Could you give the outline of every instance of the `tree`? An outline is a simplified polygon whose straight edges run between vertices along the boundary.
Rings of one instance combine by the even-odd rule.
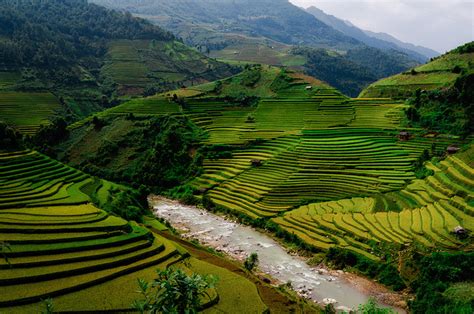
[[[253,271],[258,265],[259,261],[257,253],[251,253],[244,262],[244,267],[249,271]]]
[[[44,308],[45,309],[41,311],[41,314],[50,314],[54,313],[54,307],[53,300],[50,298],[47,299],[43,301]]]
[[[138,279],[139,291],[143,298],[134,302],[133,307],[141,313],[173,313],[180,314],[197,313],[201,308],[201,302],[204,297],[210,298],[207,290],[213,288],[217,279],[212,276],[202,276],[198,274],[193,274],[189,276],[180,269],[175,270],[168,268],[169,269],[157,271],[158,277],[151,284],[142,279]]]

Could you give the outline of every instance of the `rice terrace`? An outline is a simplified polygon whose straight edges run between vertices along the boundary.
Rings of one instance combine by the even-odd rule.
[[[301,1],[273,0],[190,0],[178,1],[82,0],[60,1],[0,0],[0,313],[368,313],[474,313],[474,42],[459,33],[457,47],[446,42],[443,55],[431,48],[400,41],[391,35],[367,31],[315,7],[303,8]],[[405,3],[423,19],[426,9]],[[450,15],[459,11],[462,4],[453,4]]]

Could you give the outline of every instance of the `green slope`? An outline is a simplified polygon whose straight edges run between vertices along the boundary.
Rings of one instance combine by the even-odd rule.
[[[372,84],[360,93],[360,97],[382,97],[405,98],[412,96],[417,89],[430,90],[449,87],[464,73],[472,72],[474,68],[474,53],[472,47],[474,43],[469,43],[465,45],[434,59],[430,62],[403,73],[380,80]]]
[[[39,312],[44,306],[42,300],[53,297],[54,311],[131,311],[131,303],[140,296],[136,295],[138,277],[152,282],[156,275],[156,270],[171,266],[180,268],[188,272],[217,275],[220,280],[216,288],[210,291],[210,298],[203,301],[208,311],[230,311],[263,313],[268,310],[257,290],[255,283],[238,273],[189,256],[187,252],[177,244],[151,232],[143,226],[130,222],[99,209],[89,202],[97,197],[107,207],[114,190],[127,188],[94,178],[33,151],[19,151],[0,151],[0,242],[2,246],[0,257],[0,311],[11,313]]]
[[[0,48],[3,57],[0,61],[0,119],[19,128],[27,134],[31,134],[54,117],[62,117],[71,122],[120,103],[121,97],[140,96],[214,80],[232,75],[237,69],[226,64],[215,61],[182,44],[170,33],[143,20],[79,0],[65,2],[57,0],[47,2],[16,1],[4,0],[0,12],[0,18],[4,26],[0,31]],[[25,118],[25,105],[35,114]]]

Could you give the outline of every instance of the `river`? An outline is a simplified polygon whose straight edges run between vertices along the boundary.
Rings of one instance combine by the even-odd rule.
[[[193,206],[182,205],[178,202],[159,197],[150,197],[150,203],[154,209],[156,216],[165,219],[175,228],[181,231],[183,237],[198,240],[204,245],[226,253],[235,259],[241,261],[254,252],[258,253],[259,261],[258,269],[281,283],[291,282],[292,287],[302,296],[312,300],[322,305],[332,302],[337,310],[344,310],[355,309],[358,305],[366,302],[370,295],[348,280],[342,271],[329,271],[324,268],[312,267],[307,264],[303,258],[288,253],[283,246],[267,235],[252,228],[224,218]],[[405,312],[400,309],[395,309],[399,312]]]

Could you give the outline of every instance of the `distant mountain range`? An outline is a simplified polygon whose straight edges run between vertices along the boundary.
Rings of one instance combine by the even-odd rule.
[[[332,15],[327,14],[323,11],[313,6],[306,9],[306,11],[314,16],[322,22],[346,35],[356,39],[366,44],[366,45],[384,50],[391,49],[397,50],[406,53],[411,57],[421,62],[425,62],[427,58],[429,59],[440,55],[440,53],[428,48],[403,42],[388,34],[384,33],[379,33],[363,30],[349,22],[338,18]]]
[[[305,45],[320,48],[340,49],[344,50],[365,45],[384,50],[393,49],[405,53],[412,58],[420,62],[424,62],[440,54],[431,49],[403,42],[388,34],[371,32],[360,29],[348,22],[328,14],[313,6],[305,10],[293,5],[286,0],[144,0],[140,1],[130,0],[91,0],[93,2],[113,8],[126,10],[137,15],[142,15],[174,33],[179,37],[192,44],[202,44],[202,32],[216,34],[236,34],[251,36],[262,36],[285,44],[296,45]],[[211,40],[212,36],[207,36],[206,40]]]
[[[329,83],[349,95],[356,96],[367,85],[381,78],[398,73],[425,62],[437,52],[425,54],[394,43],[369,36],[361,30],[323,12],[315,8],[307,11],[292,4],[287,0],[106,0],[91,0],[96,3],[110,8],[127,11],[137,16],[147,19],[169,31],[189,45],[196,47],[200,51],[210,53],[215,58],[263,63],[280,66],[295,66]]]
[[[203,31],[207,33],[205,40],[209,40],[209,35],[224,34],[222,35],[237,34],[254,37],[259,36],[271,39],[285,44],[296,45],[302,45],[345,50],[363,44],[357,40],[340,32],[318,20],[303,10],[284,0],[158,0],[154,1],[150,0],[139,1],[131,0],[93,0],[93,2],[113,8],[123,9],[138,15],[143,15],[166,29],[170,30],[190,44],[201,44],[203,40],[199,35]]]

